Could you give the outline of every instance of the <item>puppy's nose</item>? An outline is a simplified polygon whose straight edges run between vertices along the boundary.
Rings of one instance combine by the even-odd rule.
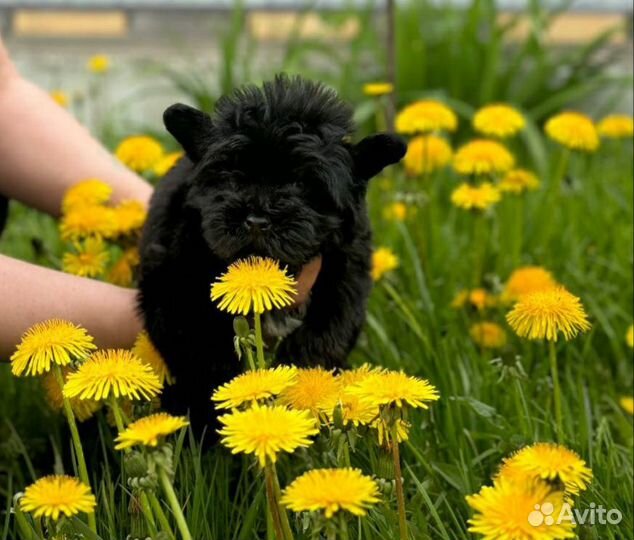
[[[249,214],[246,218],[245,222],[250,231],[255,232],[261,232],[270,229],[270,222],[268,218],[251,214]]]

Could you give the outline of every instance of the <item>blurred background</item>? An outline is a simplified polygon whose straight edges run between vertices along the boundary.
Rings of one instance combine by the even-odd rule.
[[[210,110],[218,96],[247,81],[260,81],[279,71],[297,72],[326,81],[356,105],[357,119],[361,125],[374,119],[372,100],[362,95],[363,82],[397,79],[393,107],[434,94],[452,104],[459,114],[469,117],[474,107],[492,101],[508,101],[522,108],[536,123],[563,106],[581,107],[597,116],[608,110],[632,111],[632,2],[627,0],[523,0],[265,0],[0,0],[0,31],[23,74],[51,92],[108,143],[132,131],[160,132],[163,108],[180,99]]]

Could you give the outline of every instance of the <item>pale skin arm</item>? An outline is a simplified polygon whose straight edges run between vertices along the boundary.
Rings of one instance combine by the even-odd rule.
[[[108,348],[127,348],[132,345],[137,334],[142,328],[142,324],[136,313],[136,291],[40,267],[0,255],[0,360],[8,360],[26,329],[38,322],[53,318],[61,318],[82,325],[95,339],[98,346]]]
[[[0,37],[0,153],[0,193],[53,215],[59,215],[63,194],[72,185],[83,179],[98,178],[110,184],[114,191],[113,198],[115,202],[127,199],[133,199],[147,203],[152,193],[151,186],[118,162],[67,111],[60,107],[43,91],[20,76],[10,60]]]
[[[0,39],[0,166],[0,193],[53,215],[58,215],[64,190],[83,178],[98,177],[114,187],[113,201],[135,199],[147,204],[152,192],[151,186],[118,163],[70,114],[60,107],[43,91],[20,77]],[[85,326],[101,347],[130,347],[142,325],[136,313],[135,291],[38,267],[0,255],[0,361],[7,360],[19,342],[21,334],[35,323],[55,317],[60,317]]]

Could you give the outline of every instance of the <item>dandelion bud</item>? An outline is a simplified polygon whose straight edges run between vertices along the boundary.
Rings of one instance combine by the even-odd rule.
[[[333,413],[333,424],[337,430],[343,430],[344,426],[344,419],[342,407],[340,403],[335,406]]]
[[[379,453],[376,471],[376,475],[381,478],[394,478],[394,463],[392,458],[391,451],[384,449]]]
[[[148,472],[148,466],[146,461],[142,454],[136,452],[127,454],[124,457],[124,464],[125,470],[128,476],[134,478],[145,476]]]
[[[242,316],[234,317],[233,323],[233,327],[235,335],[241,338],[245,338],[249,336],[250,330],[249,324],[246,318]]]

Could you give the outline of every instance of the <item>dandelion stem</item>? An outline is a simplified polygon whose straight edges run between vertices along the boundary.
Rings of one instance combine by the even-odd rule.
[[[514,209],[513,207],[514,214],[512,217],[514,225],[513,229],[512,250],[511,260],[514,268],[518,267],[520,263],[523,240],[524,201],[523,195],[518,195],[513,202]]]
[[[110,397],[110,401],[116,426],[119,433],[124,432],[125,428],[120,408],[116,397],[115,397],[113,393]]]
[[[267,498],[272,519],[276,534],[277,540],[287,540],[283,530],[280,513],[280,509],[275,496],[275,490],[273,476],[274,473],[272,469],[273,465],[268,462],[265,467],[265,478]]]
[[[266,364],[264,354],[264,348],[262,332],[261,316],[260,313],[254,312],[254,318],[255,334],[258,365],[259,369],[266,369]]]
[[[514,383],[515,387],[515,398],[518,416],[522,426],[524,436],[530,438],[532,431],[532,424],[523,390],[519,379],[515,379]]]
[[[479,211],[474,212],[473,237],[473,252],[474,256],[473,265],[473,284],[474,288],[480,287],[483,273],[486,247],[486,224],[484,214]]]
[[[143,514],[149,529],[150,535],[154,538],[158,533],[158,532],[152,511],[146,494],[142,492],[138,496],[139,505]]]
[[[568,164],[570,160],[571,152],[569,148],[564,148],[557,163],[557,164],[552,181],[551,190],[552,188],[551,202],[554,203],[554,198],[558,196],[561,190],[561,186],[565,177]]]
[[[91,485],[87,469],[83,448],[79,434],[75,417],[72,407],[68,398],[63,395],[64,380],[60,365],[54,365],[53,371],[63,397],[63,405],[71,433],[71,437],[76,454],[80,478],[83,483],[90,487]],[[88,513],[88,526],[95,535],[97,531],[96,524],[96,519],[94,513]]]
[[[271,507],[268,503],[266,506],[266,540],[277,540],[277,534],[273,523],[273,519],[271,511]],[[268,497],[268,490],[267,493],[267,504],[269,500]]]
[[[253,352],[250,345],[248,345],[245,347],[247,359],[248,360],[249,368],[252,372],[256,370],[255,360],[254,362]]]
[[[182,540],[192,540],[192,536],[190,532],[182,510],[171,482],[167,475],[165,469],[161,467],[159,470],[159,479],[162,487],[173,513],[182,538]]]
[[[351,467],[350,455],[349,448],[349,443],[347,434],[345,432],[341,434],[338,451],[338,461],[343,461],[343,467]]]
[[[347,525],[345,513],[340,511],[339,514],[340,536],[340,540],[349,540],[348,530]]]
[[[399,522],[400,540],[408,540],[408,531],[405,510],[405,505],[400,458],[400,453],[398,439],[398,429],[397,422],[393,421],[391,428],[391,438],[392,454],[394,465],[395,487],[398,508]]]
[[[337,534],[337,529],[336,524],[331,521],[328,521],[326,525],[326,540],[336,540]]]
[[[557,203],[557,199],[561,193],[561,186],[566,175],[571,155],[571,150],[567,148],[563,148],[553,174],[548,192],[545,193],[545,197],[547,212],[546,214],[549,218],[555,215],[554,209]],[[553,224],[553,219],[543,219],[543,228],[541,234],[542,244],[546,250],[550,240]]]
[[[28,522],[26,518],[17,504],[14,510],[15,521],[22,540],[39,540],[44,537],[38,534]]]
[[[549,351],[551,375],[553,383],[554,404],[556,424],[557,441],[561,444],[563,443],[562,405],[561,400],[561,393],[559,379],[555,341],[549,341]]]
[[[281,522],[284,538],[288,540],[293,540],[293,535],[285,508],[280,504],[281,498],[281,491],[276,469],[274,465],[271,463],[274,493],[277,506],[278,505]]]
[[[378,132],[382,132],[387,131],[387,112],[385,109],[384,103],[380,96],[375,99],[375,118],[376,128]]]
[[[168,520],[162,508],[160,503],[153,492],[148,492],[148,497],[153,510],[161,526],[163,532],[164,532],[169,536],[170,540],[174,540],[175,537]]]

